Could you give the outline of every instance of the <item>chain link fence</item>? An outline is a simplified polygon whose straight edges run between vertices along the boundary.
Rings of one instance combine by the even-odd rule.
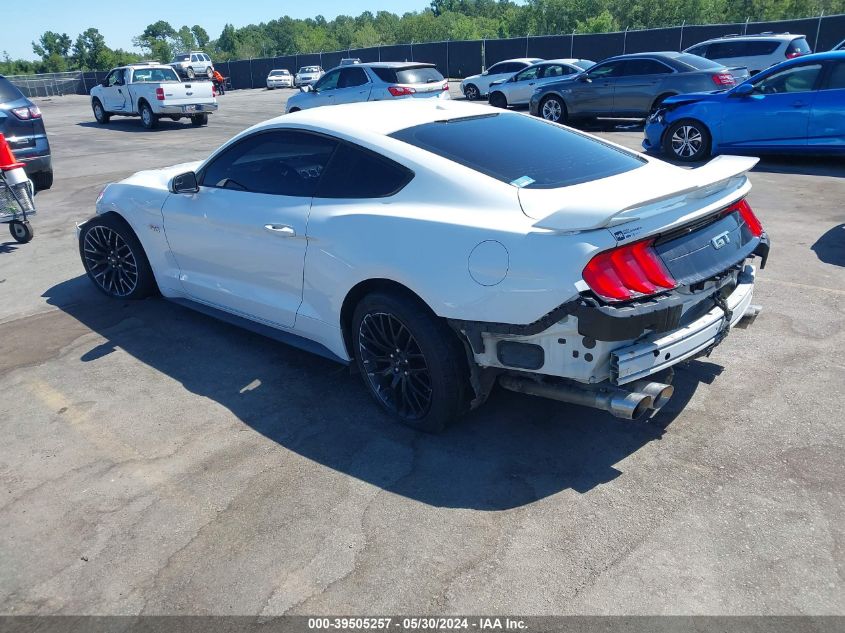
[[[573,57],[598,61],[617,54],[665,50],[682,50],[705,40],[729,34],[757,34],[767,32],[803,34],[814,51],[827,51],[845,38],[845,14],[779,21],[692,25],[632,31],[628,30],[612,33],[547,35],[502,39],[432,42],[389,45],[337,51],[215,62],[215,66],[226,78],[231,89],[260,88],[266,86],[266,78],[271,69],[287,69],[294,74],[301,66],[318,65],[326,69],[337,66],[344,57],[360,58],[362,62],[393,61],[414,61],[434,63],[444,76],[459,79],[481,72],[485,68],[505,59],[521,57],[538,57],[547,59]],[[8,76],[27,96],[86,95],[93,86],[104,79],[108,70],[31,75]]]

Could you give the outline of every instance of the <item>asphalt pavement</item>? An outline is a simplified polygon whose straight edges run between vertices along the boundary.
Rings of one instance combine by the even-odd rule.
[[[750,201],[773,241],[770,263],[759,275],[755,301],[765,308],[751,329],[734,331],[714,353],[677,371],[675,399],[651,422],[626,422],[591,410],[497,390],[486,405],[440,436],[423,435],[398,426],[377,408],[358,378],[339,365],[251,334],[160,299],[132,302],[107,300],[86,280],[76,246],[74,223],[89,217],[102,186],[137,171],[201,158],[238,131],[281,112],[290,90],[227,92],[207,128],[164,120],[157,130],[145,131],[136,118],[96,125],[86,97],[39,99],[54,152],[56,184],[37,197],[36,238],[25,246],[0,235],[0,612],[10,614],[372,614],[377,613],[624,614],[845,614],[845,414],[845,161],[839,160],[767,158],[753,171]],[[636,149],[641,130],[606,121],[595,132]]]

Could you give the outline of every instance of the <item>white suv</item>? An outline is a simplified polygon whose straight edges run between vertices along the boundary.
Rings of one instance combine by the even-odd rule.
[[[804,35],[784,33],[777,34],[768,32],[754,35],[730,35],[705,41],[688,48],[684,52],[697,55],[723,64],[728,67],[744,66],[753,75],[785,60],[812,53]]]
[[[192,51],[189,53],[183,53],[175,55],[174,59],[169,65],[175,69],[179,75],[191,79],[198,77],[203,77],[212,78],[214,70],[212,62],[209,56],[205,53],[201,51]]]
[[[519,58],[501,61],[495,64],[482,73],[468,77],[461,82],[460,88],[467,100],[473,101],[488,96],[491,84],[498,81],[503,81],[508,79],[518,72],[543,60],[539,58]]]

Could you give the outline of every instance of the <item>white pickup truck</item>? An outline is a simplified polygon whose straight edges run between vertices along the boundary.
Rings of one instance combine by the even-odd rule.
[[[190,118],[193,125],[205,125],[208,121],[208,114],[218,109],[213,83],[205,81],[182,83],[173,67],[157,64],[134,64],[113,69],[102,82],[91,90],[91,104],[97,123],[106,124],[113,115],[126,116],[140,116],[143,126],[148,129],[155,128],[160,117],[167,117],[176,121],[184,117]]]

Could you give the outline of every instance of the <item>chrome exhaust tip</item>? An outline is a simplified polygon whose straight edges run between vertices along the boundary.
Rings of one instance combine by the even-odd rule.
[[[582,384],[571,382],[560,382],[552,383],[504,374],[499,377],[499,384],[508,390],[598,409],[609,412],[616,417],[629,420],[636,420],[641,418],[653,408],[653,397],[649,394],[612,387]]]
[[[648,380],[639,380],[625,386],[636,392],[640,392],[651,396],[653,401],[651,408],[656,411],[660,409],[668,403],[674,393],[674,387],[670,384],[647,381]]]
[[[638,420],[642,418],[651,411],[654,405],[652,396],[642,392],[631,392],[627,393],[619,391],[615,393],[610,399],[609,407],[608,411],[616,417],[631,420]]]

